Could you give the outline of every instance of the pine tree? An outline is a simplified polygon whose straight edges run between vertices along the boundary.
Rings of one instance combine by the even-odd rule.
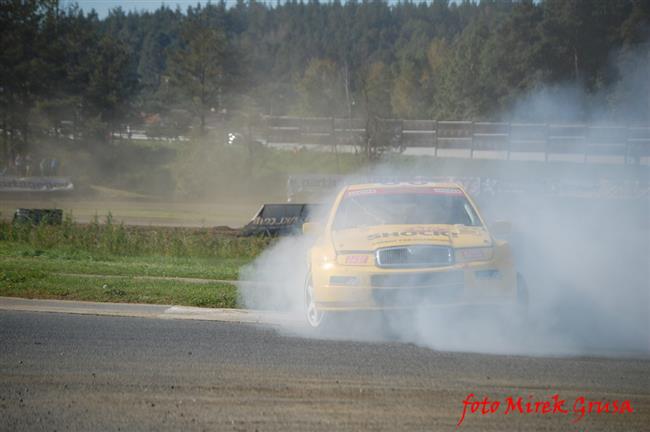
[[[206,14],[198,14],[187,17],[181,31],[182,44],[179,48],[170,53],[169,62],[170,84],[178,88],[187,99],[186,105],[198,120],[201,134],[205,134],[206,116],[208,112],[219,110],[226,80],[226,40],[223,29],[212,27],[208,21]]]

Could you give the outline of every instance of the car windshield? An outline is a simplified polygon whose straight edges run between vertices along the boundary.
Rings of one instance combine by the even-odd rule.
[[[357,191],[348,191],[341,202],[336,214],[333,225],[333,230],[341,230],[359,227],[381,225],[422,224],[442,224],[474,226],[480,226],[481,222],[473,208],[463,193],[459,189],[449,188],[416,188],[400,190],[399,188],[373,189]]]

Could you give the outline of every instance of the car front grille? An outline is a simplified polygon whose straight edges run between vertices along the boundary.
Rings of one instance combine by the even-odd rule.
[[[451,271],[447,272],[416,273],[371,275],[372,297],[379,306],[394,307],[412,307],[453,302],[462,296],[464,287],[464,276],[462,271]]]
[[[377,266],[384,268],[406,268],[429,267],[436,267],[452,265],[455,261],[452,247],[424,245],[413,245],[411,246],[403,246],[378,249],[376,252],[376,260]]]

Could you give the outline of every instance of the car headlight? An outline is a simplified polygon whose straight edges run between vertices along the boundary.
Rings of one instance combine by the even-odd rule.
[[[320,265],[323,270],[328,270],[333,269],[336,263],[336,255],[323,254],[320,258]]]
[[[455,250],[455,257],[457,262],[462,263],[478,261],[486,261],[491,259],[493,254],[493,247],[479,247],[477,248],[460,248]]]

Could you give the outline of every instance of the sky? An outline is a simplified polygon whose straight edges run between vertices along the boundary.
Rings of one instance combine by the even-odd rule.
[[[127,12],[131,10],[147,10],[152,11],[158,9],[163,3],[174,10],[178,4],[183,11],[189,6],[194,6],[198,3],[207,4],[208,0],[60,0],[63,6],[76,3],[85,11],[88,12],[92,9],[95,9],[101,19],[105,17],[110,9],[120,7]],[[238,0],[223,0],[228,4],[234,4]],[[217,3],[221,0],[213,0],[212,3]],[[269,0],[269,2],[276,3],[276,0]],[[263,0],[258,0],[258,2],[266,2]]]
[[[64,7],[70,4],[77,3],[84,11],[88,12],[92,9],[95,9],[101,18],[105,17],[110,9],[121,7],[126,11],[135,10],[153,10],[157,9],[163,4],[175,9],[176,5],[180,5],[181,9],[184,10],[189,6],[194,6],[198,3],[207,4],[206,0],[198,1],[200,0],[75,0],[62,0],[61,3]],[[226,3],[235,3],[237,0],[226,0]],[[220,0],[216,0],[212,3],[216,3]]]

